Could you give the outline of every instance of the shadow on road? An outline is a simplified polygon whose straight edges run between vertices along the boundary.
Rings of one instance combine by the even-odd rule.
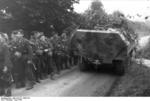
[[[97,72],[101,73],[105,73],[114,74],[113,68],[112,64],[104,64],[100,66],[99,67],[97,70]]]
[[[93,68],[95,67],[93,66],[87,70],[83,72],[99,73],[102,74],[106,74],[115,75],[113,68],[113,65],[111,64],[101,64],[103,65],[99,65],[97,68]]]

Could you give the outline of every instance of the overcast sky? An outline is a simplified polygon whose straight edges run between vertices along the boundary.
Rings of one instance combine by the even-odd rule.
[[[103,3],[105,11],[108,13],[112,13],[113,11],[118,10],[122,12],[126,15],[128,15],[128,14],[132,16],[134,16],[134,18],[132,19],[136,20],[140,20],[144,18],[145,16],[150,15],[150,0],[101,0],[102,4]],[[85,11],[90,5],[92,1],[93,0],[80,0],[80,2],[81,3],[77,4],[74,5],[75,9],[76,12],[81,13]],[[137,14],[142,15],[142,17],[138,17]]]

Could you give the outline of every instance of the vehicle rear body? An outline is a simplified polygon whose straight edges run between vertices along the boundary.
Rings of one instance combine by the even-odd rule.
[[[74,47],[76,47],[79,55],[86,58],[90,61],[97,64],[108,63],[112,63],[113,60],[124,60],[128,55],[128,43],[123,35],[122,36],[119,32],[107,31],[89,30],[84,30],[78,29],[75,33],[72,39],[73,44],[74,42]]]

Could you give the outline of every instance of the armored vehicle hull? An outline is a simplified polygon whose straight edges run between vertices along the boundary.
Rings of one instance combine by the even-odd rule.
[[[123,35],[117,31],[109,31],[91,30],[86,30],[78,29],[74,34],[71,41],[72,43],[72,48],[75,48],[77,54],[81,57],[80,64],[81,69],[87,69],[90,67],[94,68],[93,67],[93,64],[95,68],[99,68],[100,67],[99,65],[106,63],[110,64],[110,63],[114,65],[114,70],[116,73],[121,75],[124,74],[125,68],[128,63],[129,57],[130,59],[129,52],[130,54],[129,50],[131,51],[133,49],[129,49],[130,47],[129,48],[129,43]]]

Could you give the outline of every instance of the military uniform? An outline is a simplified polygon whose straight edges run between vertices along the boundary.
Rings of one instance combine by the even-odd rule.
[[[13,81],[12,75],[11,74],[12,64],[10,58],[10,54],[8,46],[0,43],[0,96],[4,96],[3,95],[7,96],[11,96],[11,84]]]
[[[26,82],[25,81],[26,79],[27,83],[27,89],[29,89],[33,88],[34,81],[33,68],[32,62],[33,54],[32,49],[28,40],[22,37],[23,38],[18,38],[17,40],[13,40],[11,41],[12,49],[12,58],[14,66],[14,75],[16,79],[14,80],[16,80],[16,84],[18,88],[23,87],[24,87]]]
[[[39,47],[37,51],[38,51],[40,60],[41,60],[41,72],[42,78],[40,79],[44,79],[47,78],[48,74],[48,70],[47,59],[47,57],[48,59],[47,54],[45,50],[47,49],[47,42],[46,44],[45,40],[41,39],[41,37],[36,41],[38,41],[38,45]]]
[[[36,82],[40,83],[40,79],[42,78],[41,71],[41,64],[40,55],[42,54],[38,53],[38,49],[39,47],[37,41],[37,39],[36,38],[32,38],[29,40],[33,43],[32,46],[33,54],[33,58],[34,72]]]
[[[57,59],[56,48],[57,42],[56,44],[57,40],[57,36],[56,35],[51,37],[51,42],[53,47],[52,54],[53,52],[52,58],[54,67],[55,65],[56,71],[59,75],[60,70],[59,72],[56,62],[57,64],[56,60],[57,61],[56,57]]]
[[[63,68],[63,63],[62,58],[63,60],[62,55],[63,57],[62,49],[61,38],[58,36],[54,36],[54,42],[53,40],[54,46],[54,53],[53,58],[55,62],[57,69],[58,75]]]
[[[68,41],[67,37],[65,33],[63,33],[61,37],[61,43],[62,57],[62,61],[65,67],[65,69],[71,68],[70,67],[68,64],[69,60],[68,47]]]
[[[48,39],[45,40],[47,45],[45,48],[45,52],[47,57],[46,61],[47,59],[46,63],[47,61],[47,68],[48,74],[50,74],[51,79],[55,79],[53,77],[55,72],[54,63],[53,58],[52,60],[53,54],[53,46],[50,39],[46,38]]]
[[[38,74],[40,78],[40,79],[44,79],[44,73],[43,75],[45,68],[45,66],[43,52],[44,52],[42,43],[41,42],[39,39],[36,39],[37,50],[36,51],[36,55],[40,61],[39,62],[38,64],[37,62],[38,68],[38,72],[39,70]],[[46,74],[45,73],[45,75],[46,75]]]
[[[53,49],[50,39],[49,39],[43,35],[39,35],[41,36],[35,37],[34,41],[36,49],[35,48],[35,52],[37,59],[34,60],[36,60],[35,63],[37,67],[37,72],[38,70],[37,77],[41,79],[42,79],[46,78],[50,73],[50,75],[53,80],[54,70],[54,66],[52,66],[53,64],[52,57],[52,53]]]
[[[43,49],[43,60],[45,61],[43,61],[45,65],[43,66],[45,66],[43,70],[44,74],[49,75],[50,74],[52,79],[53,79],[54,69],[52,63],[53,65],[52,56],[52,52],[53,48],[51,42],[50,41],[47,37],[43,36],[42,38],[41,36],[41,41]]]

